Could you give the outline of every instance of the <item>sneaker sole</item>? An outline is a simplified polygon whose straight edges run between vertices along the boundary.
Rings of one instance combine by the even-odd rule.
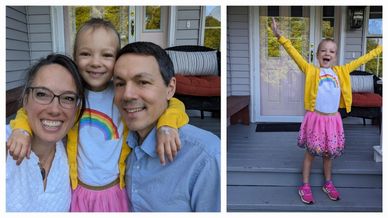
[[[302,196],[302,194],[300,190],[298,190],[298,193],[302,202],[309,205],[314,204],[314,201],[309,202],[304,200]]]
[[[331,198],[332,201],[336,201],[340,200],[339,196],[338,198],[333,198],[329,195],[329,191],[328,191],[323,187],[322,186],[322,190],[326,193],[330,200]]]

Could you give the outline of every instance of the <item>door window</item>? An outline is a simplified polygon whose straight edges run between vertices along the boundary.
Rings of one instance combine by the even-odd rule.
[[[102,18],[110,21],[114,25],[120,36],[121,45],[126,45],[128,42],[128,10],[129,12],[128,6],[69,6],[64,8],[67,13],[67,17],[65,18],[65,22],[68,23],[69,28],[67,31],[67,36],[66,51],[70,54],[72,54],[74,39],[76,33],[82,24],[91,18],[94,17]]]

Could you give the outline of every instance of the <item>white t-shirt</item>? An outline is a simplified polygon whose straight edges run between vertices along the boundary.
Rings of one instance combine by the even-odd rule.
[[[108,184],[118,178],[119,174],[118,164],[122,145],[122,135],[124,127],[119,111],[113,102],[114,92],[112,82],[104,91],[98,92],[87,90],[87,104],[79,125],[79,141],[77,158],[78,164],[78,176],[81,181],[89,185],[96,186],[102,186]]]
[[[326,113],[334,113],[338,111],[340,99],[340,84],[338,78],[338,77],[335,73],[331,68],[320,68],[320,74],[319,83],[316,101],[315,109],[321,112]]]
[[[56,152],[47,179],[46,189],[45,191],[42,177],[38,163],[39,163],[39,159],[32,151],[29,159],[25,158],[19,166],[16,165],[16,161],[8,154],[6,160],[6,211],[9,212],[13,211],[22,212],[42,212],[49,211],[68,212],[70,208],[71,196],[71,192],[68,162],[65,149],[62,141],[56,142]],[[11,127],[7,124],[6,131],[6,135],[7,139],[11,135],[12,131]]]

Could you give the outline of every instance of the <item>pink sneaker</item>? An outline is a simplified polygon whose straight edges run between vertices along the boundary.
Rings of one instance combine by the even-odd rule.
[[[313,204],[314,202],[314,200],[311,189],[310,184],[306,183],[298,188],[298,192],[301,199],[303,203],[309,204]]]
[[[331,200],[336,201],[340,199],[340,194],[336,189],[332,182],[333,181],[328,181],[330,182],[326,182],[325,184],[322,188],[322,189],[328,196]]]

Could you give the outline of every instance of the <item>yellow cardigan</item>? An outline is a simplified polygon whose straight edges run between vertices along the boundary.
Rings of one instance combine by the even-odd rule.
[[[293,60],[295,61],[299,68],[306,75],[305,83],[304,100],[305,110],[314,111],[318,89],[319,81],[320,69],[312,64],[308,63],[298,52],[292,45],[291,41],[283,36],[281,36],[278,40],[281,45],[282,45]],[[339,79],[341,89],[340,104],[340,108],[345,108],[348,113],[351,111],[352,99],[351,82],[350,77],[350,73],[356,69],[361,65],[366,63],[375,57],[379,55],[382,51],[382,47],[379,46],[366,54],[353,61],[342,66],[336,66],[332,67],[333,70],[337,75]]]
[[[180,127],[188,123],[189,119],[185,111],[185,107],[183,103],[179,100],[175,98],[171,98],[169,102],[169,106],[158,120],[157,127],[158,128],[161,126],[169,126],[175,128]],[[72,190],[76,188],[78,184],[77,150],[78,140],[78,121],[70,130],[67,135],[67,153],[69,164],[70,178],[72,186]],[[127,157],[131,151],[130,147],[126,143],[126,139],[128,135],[128,129],[126,125],[124,125],[123,139],[121,152],[119,160],[119,171],[120,187],[121,189],[125,187],[125,183],[124,179],[125,169],[126,164],[125,161]],[[16,118],[10,122],[11,128],[14,129],[23,129],[27,131],[32,135],[32,132],[29,125],[26,111],[22,108],[18,110]]]

